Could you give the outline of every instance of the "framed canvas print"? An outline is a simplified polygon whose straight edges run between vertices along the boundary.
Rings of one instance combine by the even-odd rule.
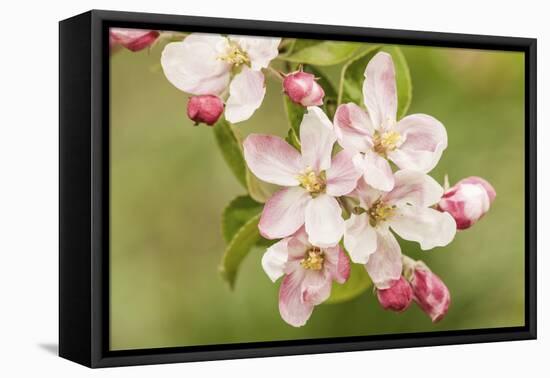
[[[536,338],[536,152],[536,40],[532,39],[101,11],[92,11],[60,22],[60,356],[91,367],[97,367],[529,339]]]

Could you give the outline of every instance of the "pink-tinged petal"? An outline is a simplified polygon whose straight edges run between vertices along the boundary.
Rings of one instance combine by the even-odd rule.
[[[229,97],[226,103],[225,116],[229,122],[236,123],[244,121],[250,118],[256,110],[260,107],[266,92],[263,73],[259,71],[254,71],[244,66],[239,74],[237,74],[231,82],[229,92]]]
[[[302,225],[293,235],[288,238],[287,250],[289,259],[289,261],[302,260],[306,251],[311,245],[308,240],[308,237],[304,227]]]
[[[353,153],[344,150],[341,151],[333,158],[331,166],[326,172],[326,193],[335,197],[346,195],[355,189],[358,180],[363,173],[357,169],[353,161]]]
[[[377,234],[374,228],[369,223],[369,219],[367,213],[363,213],[358,215],[352,214],[349,219],[345,221],[344,245],[354,263],[365,264],[368,262],[369,258],[377,249]]]
[[[416,206],[406,206],[397,209],[396,213],[388,220],[390,226],[402,239],[418,242],[422,250],[428,250],[437,247],[447,246],[453,240],[456,233],[456,225],[455,221],[451,215],[445,212],[441,212],[431,208],[424,208]]]
[[[426,174],[417,171],[405,170],[401,170],[395,173],[395,185],[392,191],[384,196],[384,201],[397,206],[401,206],[407,204],[423,207],[428,207],[438,203],[443,194],[443,187],[431,177]]]
[[[247,54],[251,62],[251,69],[257,71],[267,67],[271,61],[277,57],[278,53],[278,47],[282,38],[261,37],[243,36],[229,36],[229,39],[237,43]]]
[[[263,269],[270,279],[274,282],[285,274],[285,267],[287,262],[289,258],[289,254],[288,247],[289,238],[285,238],[274,244],[270,246],[264,254],[261,261]]]
[[[397,97],[394,66],[392,58],[390,54],[383,52],[379,52],[371,59],[366,68],[365,73],[365,80],[363,84],[363,92],[364,102],[370,116],[373,125],[377,128],[384,127],[395,122],[397,110]]]
[[[414,299],[419,306],[431,319],[434,323],[439,321],[444,318],[447,313],[451,303],[451,296],[449,290],[440,278],[427,268],[417,263],[417,267],[415,268],[411,284],[414,294]]]
[[[166,78],[177,88],[185,92],[197,95],[202,95],[209,94],[220,95],[227,87],[229,83],[231,66],[219,58],[223,51],[224,46],[227,44],[227,39],[221,35],[193,33],[180,42],[173,42],[166,45],[162,53],[161,60],[161,64]]]
[[[445,127],[436,119],[428,115],[422,114],[414,114],[405,117],[396,124],[395,128],[400,134],[403,141],[399,148],[389,153],[388,156],[400,169],[408,169],[420,171],[426,173],[432,170],[436,166],[440,159],[443,152],[447,147],[447,133]]]
[[[322,87],[315,81],[314,81],[310,91],[306,95],[306,96],[301,99],[300,104],[305,107],[314,106],[319,106],[323,105],[323,100],[325,93]]]
[[[299,269],[291,274],[285,276],[280,287],[279,294],[279,312],[284,321],[295,327],[299,327],[305,325],[312,313],[314,306],[313,304],[304,302],[302,292],[302,282],[304,278],[304,271]]]
[[[350,197],[354,197],[358,199],[361,207],[365,209],[369,208],[373,205],[375,201],[381,198],[384,193],[376,189],[375,189],[367,184],[364,179],[360,179],[357,183],[357,187],[349,195]]]
[[[109,30],[110,44],[111,48],[116,45],[122,46],[131,51],[136,52],[152,46],[159,36],[160,34],[158,31],[154,30],[130,29],[118,28],[112,28]]]
[[[304,278],[302,282],[302,299],[304,303],[309,303],[315,305],[317,305],[325,301],[330,296],[332,284],[331,274],[327,274],[322,270],[318,271],[314,270],[306,270],[304,273]]]
[[[466,184],[481,185],[486,191],[491,203],[493,202],[496,196],[496,192],[493,186],[486,180],[480,177],[475,176],[471,176],[471,177],[466,178],[459,181],[456,185]]]
[[[450,189],[446,191],[438,205],[438,209],[448,213],[455,219],[458,230],[463,230],[469,228],[485,215],[489,210],[492,202],[496,195],[494,188],[484,179],[477,177],[470,177],[460,181]]]
[[[198,96],[194,96],[190,97],[187,106],[187,115],[195,124],[204,123],[210,126],[215,124],[223,112],[224,108],[223,101],[218,96],[210,95],[202,95]]]
[[[358,152],[365,152],[373,146],[372,136],[375,132],[367,113],[358,106],[352,103],[340,105],[337,109],[334,118],[334,129],[339,144],[345,149]]]
[[[244,157],[247,164],[252,173],[262,180],[273,184],[285,186],[294,186],[299,185],[298,176],[302,168],[301,156],[298,151],[281,138],[274,136],[258,134],[250,134],[243,143]]]
[[[400,246],[390,230],[377,228],[377,247],[375,253],[371,255],[365,267],[372,281],[378,289],[387,289],[391,287],[393,283],[401,277],[402,269],[402,258]]]
[[[291,187],[282,189],[275,193],[265,204],[258,226],[260,232],[262,236],[268,239],[276,239],[286,237],[291,235],[295,232],[304,224],[305,212],[306,207],[311,198],[308,192],[300,187]]]
[[[328,169],[331,164],[331,155],[333,146],[336,140],[332,124],[324,112],[319,107],[308,107],[307,111],[302,120],[300,127],[300,137],[302,152],[303,164],[310,167],[317,172]]]
[[[403,312],[409,307],[413,299],[413,291],[409,282],[402,276],[400,279],[394,282],[390,288],[377,290],[377,297],[381,306],[385,309],[397,312]]]
[[[389,162],[383,157],[372,151],[370,151],[365,155],[364,166],[364,180],[371,186],[376,189],[383,191],[389,191],[393,189],[394,185],[394,176]]]
[[[348,257],[341,247],[337,244],[336,246],[327,248],[324,250],[325,254],[325,267],[332,279],[341,284],[345,283],[349,277],[350,273],[350,262]]]
[[[308,235],[311,244],[322,248],[336,245],[340,240],[344,232],[345,225],[342,216],[342,210],[336,199],[326,194],[322,194],[317,197],[312,199],[307,205],[305,211],[305,229]]]

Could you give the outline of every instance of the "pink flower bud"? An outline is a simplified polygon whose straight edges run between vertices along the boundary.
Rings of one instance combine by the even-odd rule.
[[[224,105],[221,99],[214,95],[202,95],[198,96],[194,96],[189,99],[187,107],[187,116],[196,123],[204,123],[210,126],[217,122],[224,109]]]
[[[323,104],[324,91],[320,85],[316,81],[314,75],[306,72],[298,71],[286,76],[283,81],[283,85],[284,91],[294,103],[296,103],[306,107],[309,106],[318,106]]]
[[[481,218],[489,209],[496,195],[494,188],[485,180],[479,177],[470,177],[459,181],[456,185],[446,191],[438,205],[439,210],[447,212],[455,219],[457,225],[457,229],[461,230],[469,228]]]
[[[151,30],[131,29],[111,28],[109,32],[109,43],[111,51],[118,46],[122,46],[129,50],[136,52],[144,49],[152,45],[161,34],[157,31]]]
[[[395,281],[393,285],[390,288],[386,289],[377,290],[378,301],[384,309],[399,312],[405,311],[409,306],[413,298],[413,292],[410,284],[404,277],[400,277],[400,279]]]
[[[429,270],[427,267],[417,264],[414,270],[411,282],[412,289],[414,294],[414,299],[420,307],[431,319],[435,323],[442,319],[446,314],[450,305],[451,301],[450,293],[448,289],[439,277]]]

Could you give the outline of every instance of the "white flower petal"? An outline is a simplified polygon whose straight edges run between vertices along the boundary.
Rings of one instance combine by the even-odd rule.
[[[310,200],[306,207],[305,214],[305,229],[308,235],[311,244],[320,247],[330,247],[335,245],[339,242],[343,235],[345,226],[341,208],[335,198],[325,194],[322,194],[317,197]]]
[[[398,209],[394,215],[388,221],[389,225],[402,239],[418,242],[423,250],[428,250],[437,247],[446,246],[453,240],[456,233],[456,225],[455,221],[451,215],[445,212],[441,212],[430,208],[424,208],[416,206],[406,206]]]
[[[165,75],[172,84],[179,89],[185,92],[196,95],[213,94],[218,95],[226,89],[229,82],[231,66],[225,62],[219,59],[228,40],[220,35],[193,33],[180,42],[173,42],[166,45],[162,53],[161,60],[161,64]]]
[[[332,149],[336,139],[332,124],[324,112],[319,107],[308,107],[307,111],[302,120],[300,127],[300,137],[302,152],[303,162],[305,166],[309,166],[317,172],[328,169],[331,164],[331,157]]]
[[[390,191],[394,186],[394,176],[389,162],[383,157],[373,151],[369,151],[365,156],[364,163],[364,178],[367,183],[374,188],[383,191]]]
[[[243,141],[244,158],[249,168],[255,176],[264,181],[274,184],[284,186],[295,186],[300,185],[297,177],[302,169],[302,165],[301,156],[298,151],[281,138],[276,136],[257,134],[251,134]]]
[[[284,275],[285,266],[287,262],[289,257],[288,246],[288,238],[285,238],[274,244],[267,249],[262,258],[262,266],[265,272],[274,283],[278,278]]]
[[[365,264],[367,263],[371,254],[375,252],[377,247],[377,234],[374,228],[370,226],[368,215],[364,213],[359,215],[352,214],[349,219],[345,221],[344,245],[354,263]]]
[[[400,246],[391,232],[386,229],[377,229],[377,248],[375,253],[371,255],[365,267],[377,289],[388,289],[393,283],[393,282],[401,277],[402,269],[402,259]]]
[[[353,161],[353,153],[343,150],[333,157],[331,167],[326,172],[326,193],[336,197],[346,195],[355,189],[358,180],[362,174],[362,172],[358,170]]]
[[[379,128],[385,125],[395,123],[397,110],[397,97],[394,66],[392,58],[390,54],[383,52],[378,52],[369,62],[364,73],[365,77],[363,85],[363,92],[364,102],[372,122],[375,128]]]
[[[447,133],[445,127],[436,119],[428,115],[422,114],[414,114],[405,117],[395,125],[396,130],[400,133],[404,141],[397,150],[391,152],[387,155],[394,163],[402,169],[408,169],[420,171],[426,173],[430,171],[436,166],[440,159],[443,151],[447,148]]]
[[[229,97],[226,103],[225,116],[228,121],[234,123],[241,122],[249,119],[260,106],[262,102],[266,92],[263,73],[249,69],[247,66],[244,66],[241,72],[235,76],[230,85]]]
[[[231,40],[236,42],[249,56],[252,70],[258,71],[268,66],[271,61],[277,57],[278,53],[278,47],[282,38],[261,37],[241,36],[228,36]]]
[[[337,109],[334,118],[334,128],[339,144],[345,149],[364,153],[371,148],[373,144],[372,137],[374,133],[374,129],[367,113],[357,105],[352,103],[340,105]]]
[[[304,224],[305,212],[306,207],[311,198],[308,192],[300,187],[290,187],[279,190],[265,204],[258,226],[261,235],[267,239],[276,239],[286,237],[293,234]]]
[[[426,174],[417,171],[407,170],[401,170],[395,173],[395,184],[394,188],[391,192],[384,196],[384,201],[399,206],[407,204],[423,207],[429,207],[439,202],[444,192],[443,187],[431,177]]]

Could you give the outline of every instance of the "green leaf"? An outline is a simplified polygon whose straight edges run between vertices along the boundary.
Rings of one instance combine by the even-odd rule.
[[[355,52],[361,47],[361,43],[314,40],[310,40],[298,39],[294,44],[291,51],[287,54],[279,55],[279,59],[291,62],[307,64],[312,64],[322,66],[334,65],[343,62],[352,57]]]
[[[232,200],[224,210],[222,216],[222,230],[224,238],[227,244],[231,241],[240,228],[253,217],[260,213],[261,213],[263,206],[248,195],[242,195],[244,196],[239,196]]]
[[[326,304],[334,304],[352,300],[365,292],[370,287],[372,283],[363,265],[351,263],[350,277],[347,282],[343,284],[333,283],[331,294],[329,298],[323,303]]]
[[[234,289],[235,282],[240,264],[256,244],[262,240],[262,238],[259,233],[258,224],[261,214],[257,214],[248,220],[234,235],[225,250],[219,270],[221,275],[228,283],[231,289]]]
[[[299,138],[299,130],[301,122],[306,110],[304,107],[291,101],[289,97],[284,94],[283,98],[288,121],[289,121],[289,125],[291,129],[294,133],[297,138]]]
[[[356,104],[361,105],[363,102],[362,88],[364,79],[364,73],[368,63],[380,49],[380,46],[371,46],[353,59],[348,62],[342,67],[338,98],[338,104],[352,102]]]
[[[381,49],[391,54],[394,63],[396,76],[397,90],[398,100],[397,119],[402,118],[407,112],[412,100],[412,82],[409,67],[401,49],[397,46],[388,46]]]
[[[240,138],[236,132],[233,125],[221,118],[214,126],[214,132],[217,143],[227,164],[239,182],[247,189],[246,173],[247,169],[243,155]]]

